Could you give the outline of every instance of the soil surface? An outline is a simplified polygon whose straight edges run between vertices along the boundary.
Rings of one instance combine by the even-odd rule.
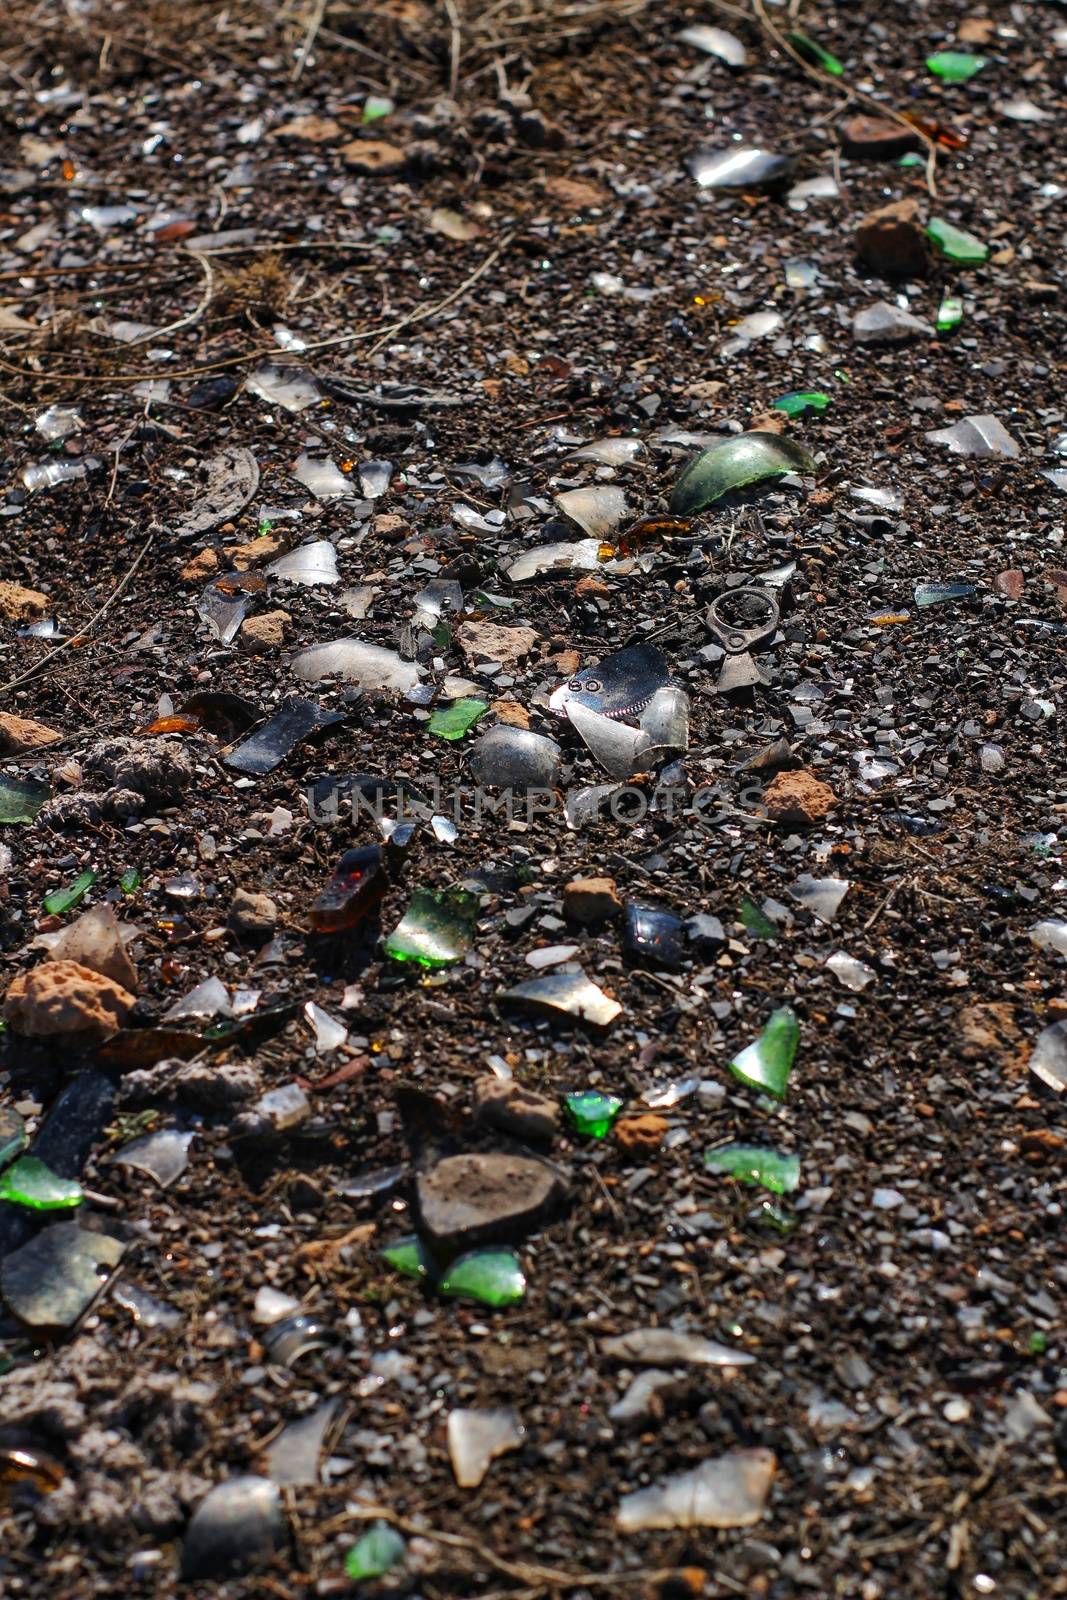
[[[28,782],[37,818],[0,826],[0,945],[9,981],[51,962],[56,937],[94,907],[115,912],[138,989],[119,1033],[90,958],[42,1035],[13,996],[0,1042],[0,1116],[84,1199],[44,1212],[0,1199],[0,1591],[13,1597],[124,1595],[719,1596],[1045,1600],[1067,1593],[1067,1348],[1063,1338],[1067,869],[1063,128],[1067,11],[1056,3],[704,6],[628,0],[72,5],[18,3],[4,19],[0,245],[0,810]],[[612,676],[576,675],[633,643],[654,644],[689,703],[688,748],[657,746],[625,795],[550,696],[569,681],[598,708]],[[64,1225],[100,1237],[101,1283],[62,1325],[27,1321],[11,1261]],[[696,451],[752,428],[798,444],[797,471],[670,513],[671,491]],[[541,809],[486,810],[480,743],[494,726],[555,740]],[[719,1460],[732,1489],[718,1526],[633,1528],[622,1498]],[[434,1275],[462,1245],[464,1205],[482,1243],[515,1249],[527,1291],[502,1309],[439,1293]],[[724,647],[708,607],[744,584],[774,599],[747,687],[720,692]],[[512,1447],[466,1488],[449,1461],[449,1416],[514,1409]],[[419,825],[405,842],[367,812],[324,815],[322,794],[352,775],[405,785]],[[604,1026],[502,997],[506,990],[580,970],[622,1009]],[[783,1007],[796,1014],[800,1043],[781,1099],[729,1071]],[[351,847],[380,847],[382,865],[342,932],[322,933],[311,908]],[[419,891],[443,891],[448,964],[398,960],[383,947]],[[706,1166],[706,1150],[735,1142],[799,1157],[799,1185],[781,1195]],[[189,1521],[216,1484],[259,1475],[251,1524],[211,1546]],[[400,1529],[404,1559],[379,1580],[346,1577],[345,1558],[374,1517]],[[907,199],[908,279],[854,236],[866,213]],[[301,651],[340,638],[381,648],[359,680],[298,674]],[[194,1135],[169,1187],[121,1159],[132,1140],[166,1129]],[[786,157],[734,189],[699,185],[700,153],[735,147]],[[722,1365],[666,1346],[647,1363],[607,1341],[649,1327],[717,1341]],[[380,1252],[414,1230],[434,1183],[431,1274],[405,1277]],[[863,343],[852,320],[879,300],[923,323],[904,343]],[[564,1096],[592,1089],[623,1102],[602,1138],[559,1111]],[[937,434],[972,416],[1002,425],[997,453],[956,454]],[[586,563],[514,581],[507,570],[540,545],[583,545]],[[851,155],[845,123],[882,112],[891,154]],[[937,217],[974,237],[981,260],[952,262],[923,231]],[[729,31],[747,55],[733,67],[680,33],[699,24]],[[462,738],[441,738],[430,719],[472,697],[488,708]],[[285,754],[271,720],[296,695],[318,707]],[[270,564],[318,540],[321,582],[297,582]],[[925,63],[939,50],[983,58],[969,82],[944,82]],[[782,35],[803,28],[844,70],[807,65]],[[489,1076],[531,1092],[494,1126]],[[251,772],[229,758],[261,726],[273,755]],[[54,1236],[33,1269],[46,1289],[66,1280]],[[205,979],[224,985],[185,1018],[163,1016]],[[828,398],[795,418],[773,403],[794,391]],[[296,1466],[296,1422],[322,1426]],[[615,1409],[648,1363],[664,1375]],[[647,936],[634,905],[674,915]],[[483,1177],[452,1194],[439,1166]],[[90,871],[81,899],[44,904]],[[417,688],[380,688],[384,664]],[[613,879],[585,901],[568,883]]]

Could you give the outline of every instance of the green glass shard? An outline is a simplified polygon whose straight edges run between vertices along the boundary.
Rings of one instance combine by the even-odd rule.
[[[1041,1330],[1036,1330],[1030,1334],[1027,1346],[1028,1354],[1041,1355],[1045,1353],[1047,1349],[1048,1341],[1046,1333]]]
[[[374,95],[368,95],[362,109],[362,123],[366,125],[382,119],[390,114],[394,109],[394,103],[389,97]]]
[[[81,1186],[76,1181],[60,1178],[43,1162],[34,1156],[22,1156],[0,1175],[0,1199],[32,1209],[45,1211],[65,1209],[79,1205],[83,1197]]]
[[[951,331],[958,327],[963,320],[964,306],[962,298],[954,296],[945,296],[942,301],[937,314],[936,327],[939,332]]]
[[[987,58],[962,52],[952,51],[945,51],[933,54],[926,58],[926,66],[933,75],[948,83],[966,83],[988,64]]]
[[[53,891],[45,896],[43,902],[43,910],[50,915],[60,915],[70,910],[79,903],[91,885],[95,882],[97,874],[94,870],[86,869],[72,883],[65,888]]]
[[[670,512],[678,516],[691,515],[713,504],[727,494],[788,473],[813,473],[816,467],[809,453],[794,441],[773,433],[754,431],[721,442],[696,456],[685,468],[670,497]]]
[[[742,900],[739,912],[739,919],[748,932],[752,933],[755,937],[773,941],[778,939],[780,935],[779,928],[754,901],[747,897]]]
[[[958,228],[941,218],[932,218],[925,230],[927,236],[945,259],[958,264],[981,264],[989,258],[989,248],[973,235],[966,231]]]
[[[827,394],[817,391],[796,391],[786,393],[774,401],[772,408],[781,411],[790,417],[798,417],[810,412],[823,412],[830,403],[830,398]]]
[[[406,1551],[405,1539],[387,1523],[377,1522],[349,1550],[345,1559],[345,1570],[349,1578],[357,1582],[380,1577],[399,1564],[404,1558]]]
[[[743,1050],[729,1065],[730,1071],[744,1083],[780,1099],[784,1097],[799,1040],[799,1025],[792,1007],[784,1006],[773,1012],[759,1038]]]
[[[763,1225],[781,1234],[785,1234],[791,1231],[796,1225],[796,1218],[774,1202],[766,1201],[761,1204],[755,1218]]]
[[[385,955],[400,962],[414,962],[426,968],[437,968],[459,962],[471,947],[479,908],[478,895],[459,889],[437,891],[421,889],[415,891],[402,920],[383,943]]]
[[[457,700],[451,706],[434,711],[430,719],[429,728],[430,733],[449,741],[459,740],[488,710],[488,702],[475,698]]]
[[[517,1256],[511,1249],[484,1249],[467,1253],[455,1261],[437,1285],[440,1293],[452,1297],[471,1299],[493,1307],[502,1307],[522,1301],[526,1288],[526,1279]]]
[[[768,1148],[739,1144],[731,1144],[706,1151],[705,1159],[708,1170],[723,1173],[745,1183],[759,1185],[776,1194],[790,1193],[798,1187],[800,1166],[798,1156],[790,1154],[783,1154]]]
[[[899,168],[910,169],[925,166],[923,158],[914,152],[907,152],[899,158],[896,164]]]
[[[0,1108],[0,1169],[5,1166],[15,1158],[27,1143],[27,1135],[23,1118],[13,1109]]]
[[[584,1136],[601,1139],[609,1133],[625,1102],[617,1097],[595,1091],[582,1091],[567,1095],[563,1102],[568,1119],[576,1132]]]
[[[381,1256],[395,1270],[414,1278],[425,1278],[428,1273],[427,1259],[421,1243],[416,1235],[409,1235],[382,1249]]]
[[[128,895],[134,893],[140,887],[142,880],[139,870],[132,867],[122,874],[119,880],[119,887],[122,893]]]
[[[50,795],[50,785],[32,780],[21,780],[0,776],[0,825],[28,824],[32,822]]]
[[[786,35],[788,41],[802,58],[810,64],[814,65],[831,75],[838,77],[842,76],[844,71],[843,64],[809,35],[800,31],[793,31]]]

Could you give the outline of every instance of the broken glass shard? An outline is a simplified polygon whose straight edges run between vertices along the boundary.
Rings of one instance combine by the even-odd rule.
[[[800,212],[806,210],[810,200],[824,198],[836,198],[840,192],[838,183],[830,174],[824,174],[801,182],[793,186],[786,197],[786,202],[790,209]]]
[[[316,403],[320,398],[320,390],[317,382],[308,371],[297,368],[284,368],[268,364],[258,369],[246,379],[246,391],[273,405],[279,405],[288,412],[297,413]]]
[[[776,1469],[776,1457],[765,1448],[740,1448],[687,1472],[623,1496],[616,1519],[621,1531],[634,1532],[646,1530],[700,1527],[727,1528],[746,1527],[758,1522],[762,1514]]]
[[[624,1105],[624,1101],[618,1097],[593,1090],[570,1093],[564,1099],[564,1107],[569,1122],[576,1132],[585,1137],[602,1139],[609,1133]]]
[[[46,461],[41,463],[29,465],[22,469],[20,476],[24,486],[31,494],[66,482],[77,481],[87,476],[88,462],[64,461]]]
[[[989,248],[969,232],[958,228],[941,218],[931,218],[926,228],[926,234],[942,257],[956,264],[981,264],[989,258]]]
[[[347,1042],[348,1036],[347,1028],[314,1002],[308,1001],[303,1009],[305,1018],[314,1031],[316,1053],[327,1053],[341,1047]]]
[[[279,1488],[267,1478],[248,1475],[230,1479],[211,1490],[198,1506],[188,1526],[182,1550],[180,1575],[183,1581],[220,1578],[247,1571],[268,1562],[285,1542],[287,1535]]]
[[[798,1186],[800,1166],[798,1157],[794,1154],[784,1154],[768,1148],[741,1144],[730,1144],[706,1151],[705,1164],[708,1170],[723,1173],[745,1183],[762,1186],[774,1194],[792,1193]]]
[[[827,957],[826,966],[845,988],[853,992],[860,992],[874,980],[877,975],[873,968],[861,961],[842,952],[836,952]]]
[[[0,1170],[9,1164],[27,1144],[28,1138],[24,1121],[21,1115],[12,1108],[0,1107]]]
[[[606,485],[571,490],[558,494],[555,498],[557,507],[593,539],[603,541],[611,535],[625,516],[627,509],[625,495],[618,487]]]
[[[316,702],[292,695],[284,700],[273,718],[222,758],[225,765],[235,770],[255,775],[264,775],[272,772],[301,740],[311,734],[343,721],[342,713],[328,711]]]
[[[276,577],[288,582],[308,586],[331,585],[340,581],[335,547],[327,538],[299,546],[271,563],[265,570],[267,575]]]
[[[434,579],[427,583],[421,591],[414,596],[413,602],[416,608],[415,621],[421,627],[432,627],[446,611],[462,611],[464,607],[463,587],[455,580]]]
[[[520,1447],[525,1436],[525,1429],[512,1409],[487,1411],[456,1409],[449,1413],[447,1428],[447,1441],[450,1458],[457,1484],[465,1488],[476,1488],[483,1480],[491,1462],[497,1457]]]
[[[990,414],[967,416],[956,425],[945,429],[928,431],[925,436],[929,441],[946,445],[952,453],[968,456],[1017,458],[1021,453],[1020,446],[996,417]]]
[[[488,702],[475,698],[468,698],[457,701],[447,708],[439,709],[432,714],[428,725],[430,733],[449,741],[454,741],[463,737],[488,710]]]
[[[913,593],[917,605],[922,608],[970,597],[975,593],[975,585],[960,582],[958,583],[931,583],[918,585]]]
[[[163,1020],[167,1022],[182,1018],[190,1018],[198,1020],[209,1020],[219,1015],[232,1016],[232,1004],[228,988],[215,976],[204,980],[176,1002],[163,1013]]]
[[[569,453],[569,460],[586,460],[595,462],[601,465],[615,467],[629,464],[643,453],[643,445],[639,439],[625,436],[612,436],[594,441]]]
[[[1029,1062],[1030,1071],[1049,1088],[1061,1093],[1067,1090],[1067,1019],[1044,1028],[1036,1040]]]
[[[335,934],[355,928],[378,904],[385,892],[388,880],[381,846],[374,845],[352,849],[343,854],[334,872],[310,909],[309,918],[312,928],[318,933]]]
[[[622,947],[626,955],[636,961],[677,970],[682,964],[684,951],[684,922],[671,913],[657,908],[631,904],[625,907],[622,936]]]
[[[689,741],[689,699],[684,691],[672,684],[656,690],[640,716],[640,727],[647,736],[653,752],[678,752],[687,750]]]
[[[815,464],[809,453],[793,440],[773,433],[754,431],[727,440],[696,456],[686,467],[674,488],[670,500],[670,511],[676,515],[690,515],[713,504],[727,494],[788,473],[814,473]]]
[[[498,725],[479,737],[470,752],[470,763],[478,782],[488,786],[520,790],[535,788],[552,789],[556,783],[560,760],[560,747],[555,741],[543,735],[505,725]]]
[[[585,668],[553,692],[549,704],[556,714],[565,714],[571,705],[578,704],[604,717],[618,719],[636,716],[647,707],[658,689],[669,686],[670,668],[664,653],[654,646],[640,643],[603,657],[596,666]]]
[[[850,494],[852,498],[888,512],[899,512],[903,505],[903,496],[897,492],[870,485],[858,484],[850,487]]]
[[[977,55],[954,51],[944,51],[935,53],[926,58],[926,66],[932,74],[945,82],[955,84],[967,82],[987,65],[987,59]]]
[[[146,1173],[162,1188],[169,1188],[185,1170],[188,1165],[190,1146],[195,1136],[194,1132],[182,1132],[176,1129],[165,1129],[134,1140],[121,1148],[114,1157],[116,1164],[129,1166]]]
[[[70,910],[79,903],[96,879],[97,874],[94,870],[86,869],[65,888],[54,890],[45,896],[42,903],[44,911],[50,915],[61,915]]]
[[[731,67],[739,68],[746,65],[747,53],[744,45],[737,37],[722,29],[704,24],[698,24],[685,28],[678,36],[679,41],[716,57]]]
[[[522,983],[499,993],[498,998],[520,1006],[554,1015],[569,1016],[597,1027],[607,1027],[621,1012],[622,1006],[590,980],[582,970],[571,972],[559,972]]]
[[[354,496],[355,492],[351,481],[331,459],[311,456],[305,451],[294,462],[291,470],[296,478],[316,499],[323,500]]]
[[[511,582],[523,582],[547,572],[580,571],[592,571],[613,555],[613,550],[597,539],[589,539],[573,543],[556,543],[534,547],[525,551],[504,571]]]
[[[885,301],[878,301],[857,313],[852,321],[852,333],[857,343],[876,345],[899,345],[921,337],[931,337],[934,332],[933,326],[900,307]]]
[[[795,391],[784,394],[773,402],[773,409],[779,410],[791,417],[797,417],[812,412],[823,412],[830,403],[830,398],[827,394],[817,391]]]
[[[370,460],[360,464],[358,469],[361,489],[364,496],[371,500],[379,498],[386,493],[391,483],[394,467],[392,462],[384,460]]]
[[[937,315],[935,325],[939,332],[952,331],[962,323],[964,312],[964,305],[961,297],[946,295],[941,301]]]
[[[701,148],[687,162],[688,170],[701,188],[735,190],[756,190],[779,186],[788,178],[793,168],[793,161],[789,158],[760,148],[732,146],[724,149]]]
[[[68,1328],[76,1323],[92,1303],[123,1255],[124,1245],[108,1235],[82,1229],[75,1222],[53,1224],[6,1257],[0,1267],[0,1290],[9,1309],[28,1327],[41,1330]]]
[[[850,886],[850,881],[836,878],[818,879],[808,874],[802,874],[789,888],[788,892],[795,900],[819,920],[828,923],[833,920]]]
[[[817,266],[813,263],[802,258],[787,258],[784,263],[785,282],[787,287],[794,290],[810,288],[814,287],[818,282],[819,275]]]
[[[805,33],[799,30],[787,33],[786,38],[803,60],[833,76],[840,77],[844,72],[843,64],[820,44]]]
[[[247,598],[240,594],[235,596],[226,592],[215,583],[207,587],[198,601],[196,608],[197,614],[210,630],[214,638],[223,645],[231,643],[239,631],[247,615],[248,603]]]
[[[36,1156],[21,1156],[0,1175],[0,1200],[35,1210],[44,1211],[60,1210],[78,1206],[82,1201],[83,1195],[80,1183],[60,1177]]]
[[[39,414],[35,421],[35,430],[49,441],[64,438],[82,427],[82,415],[76,407],[68,407],[54,404]]]
[[[780,931],[776,923],[750,898],[746,896],[742,899],[739,910],[739,919],[745,929],[757,938],[774,941],[780,937]]]
[[[717,1367],[752,1365],[756,1357],[700,1335],[665,1327],[646,1327],[631,1330],[623,1334],[603,1339],[601,1345],[602,1352],[610,1358],[624,1363],[656,1366],[699,1365]]]
[[[792,1007],[784,1006],[773,1012],[759,1038],[746,1048],[729,1063],[730,1071],[744,1083],[780,1099],[784,1097],[799,1041],[799,1025]]]
[[[382,1249],[381,1256],[393,1269],[407,1276],[419,1279],[427,1278],[429,1271],[429,1262],[422,1244],[416,1235],[411,1234]]]
[[[348,1550],[344,1563],[346,1575],[354,1582],[362,1582],[383,1576],[403,1561],[406,1553],[406,1543],[402,1536],[386,1522],[377,1522]]]
[[[518,1257],[512,1249],[500,1248],[478,1250],[466,1253],[454,1261],[437,1286],[440,1292],[448,1297],[468,1299],[496,1308],[504,1307],[522,1301],[526,1290],[526,1280]]]
[[[281,1487],[311,1487],[320,1483],[319,1463],[325,1440],[341,1404],[340,1398],[327,1401],[303,1417],[285,1427],[266,1449],[266,1469],[270,1480]]]
[[[730,336],[722,345],[721,354],[724,358],[728,358],[740,352],[750,344],[768,336],[781,328],[784,318],[777,312],[755,312],[743,318],[731,326]]]
[[[673,1081],[656,1090],[651,1091],[643,1096],[645,1105],[653,1109],[669,1109],[699,1090],[701,1079],[694,1077]]]
[[[1031,100],[1026,98],[1018,98],[998,103],[997,108],[1000,113],[1012,120],[1027,123],[1035,123],[1053,120],[1053,114],[1041,108]]]
[[[591,710],[577,699],[568,702],[564,708],[569,721],[599,764],[615,777],[627,777],[644,768],[651,760],[652,742],[645,731]]]
[[[329,1342],[326,1324],[315,1314],[300,1313],[291,1317],[284,1318],[264,1329],[260,1337],[268,1360],[273,1364],[292,1368],[302,1356],[327,1347]]]
[[[1052,950],[1061,955],[1067,956],[1067,921],[1060,919],[1051,919],[1037,923],[1030,931],[1030,939],[1040,949]],[[2,1152],[2,1138],[0,1138],[0,1152]]]
[[[397,652],[353,638],[343,638],[310,646],[292,660],[292,671],[304,682],[316,682],[329,677],[355,683],[367,691],[385,690],[406,694],[420,682],[422,674],[415,662],[403,660]]]
[[[479,895],[457,888],[440,891],[417,889],[400,923],[384,941],[383,948],[386,955],[399,962],[413,962],[424,967],[434,969],[453,964],[462,959],[472,945],[479,907]]]
[[[120,1278],[112,1290],[112,1299],[130,1314],[136,1324],[147,1329],[161,1328],[173,1329],[181,1325],[183,1318],[177,1309],[154,1296],[142,1287],[126,1278]]]
[[[29,780],[21,781],[0,774],[0,825],[28,824],[32,822],[50,796],[50,784]]]

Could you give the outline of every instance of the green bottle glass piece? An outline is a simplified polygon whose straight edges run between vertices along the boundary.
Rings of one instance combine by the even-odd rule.
[[[66,1209],[79,1205],[84,1197],[81,1187],[76,1181],[60,1178],[44,1162],[33,1156],[22,1156],[0,1175],[0,1199],[34,1210],[46,1211]]]
[[[939,332],[953,331],[963,321],[964,307],[962,298],[955,296],[945,296],[942,301],[937,314],[936,327]]]
[[[503,1307],[522,1301],[526,1290],[526,1279],[517,1255],[511,1249],[484,1249],[470,1252],[458,1258],[437,1284],[440,1293],[452,1297],[470,1299],[492,1307]]]
[[[488,703],[478,698],[465,698],[457,701],[448,707],[434,711],[429,721],[429,732],[445,740],[454,741],[462,738],[488,710]]]
[[[350,1549],[345,1558],[345,1570],[348,1577],[356,1582],[365,1581],[383,1576],[403,1560],[406,1552],[406,1543],[402,1536],[387,1523],[379,1522],[372,1525]]]
[[[0,775],[0,825],[18,825],[32,823],[48,798],[51,792],[49,784],[30,780],[19,780]]]
[[[361,119],[363,124],[367,125],[388,116],[395,108],[394,103],[389,97],[374,95],[368,95],[363,106]]]
[[[746,897],[742,900],[739,912],[739,919],[746,930],[756,937],[771,941],[777,940],[781,935],[778,927],[752,899]]]
[[[774,1194],[792,1193],[799,1184],[800,1162],[795,1154],[783,1154],[769,1148],[740,1144],[730,1144],[707,1150],[705,1160],[708,1170],[723,1173],[744,1183],[761,1186]]]
[[[0,1107],[0,1170],[18,1155],[28,1142],[24,1119],[13,1109]]]
[[[564,1100],[564,1106],[569,1121],[576,1132],[583,1136],[602,1139],[609,1133],[625,1102],[617,1097],[596,1091],[581,1091],[567,1095]]]
[[[781,411],[788,416],[795,418],[810,412],[823,412],[830,403],[830,397],[821,391],[797,391],[786,393],[774,401],[772,408]]]
[[[50,892],[43,899],[43,910],[50,915],[60,915],[68,911],[78,904],[96,879],[96,872],[87,868],[68,887]]]
[[[914,152],[907,152],[895,163],[899,168],[910,169],[921,167],[925,165],[923,158]]]
[[[792,1007],[785,1006],[775,1010],[758,1038],[729,1063],[730,1071],[747,1085],[780,1099],[784,1097],[799,1041],[799,1025]]]
[[[137,868],[131,868],[122,874],[119,880],[119,887],[122,893],[126,895],[132,894],[140,887],[142,880],[140,872]]]
[[[929,71],[944,82],[955,84],[967,82],[987,65],[987,58],[963,52],[951,51],[936,52],[925,59]]]
[[[844,72],[843,64],[820,44],[802,31],[793,31],[786,35],[788,41],[802,58],[809,63],[836,77],[842,76]]]
[[[940,218],[931,218],[925,232],[942,256],[950,262],[963,265],[984,263],[989,257],[989,248],[973,235]]]
[[[793,440],[773,433],[754,431],[721,442],[696,456],[684,469],[671,495],[669,508],[673,516],[690,516],[713,504],[727,494],[788,473],[814,473],[815,464],[809,453]]]
[[[403,1237],[391,1245],[383,1248],[380,1253],[382,1258],[396,1270],[408,1276],[420,1279],[428,1277],[427,1259],[422,1245],[416,1235],[412,1234]]]
[[[459,962],[471,947],[479,908],[478,895],[467,891],[453,888],[444,891],[416,890],[400,923],[384,941],[383,948],[386,955],[397,962],[412,962],[431,970]]]

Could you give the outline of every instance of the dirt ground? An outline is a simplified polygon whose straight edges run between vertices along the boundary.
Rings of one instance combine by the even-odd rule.
[[[81,912],[111,905],[136,968],[137,1002],[111,1040],[29,1033],[10,1000],[0,1041],[0,1115],[21,1117],[34,1152],[85,1191],[77,1224],[122,1245],[121,1265],[72,1327],[40,1327],[0,1311],[0,1593],[27,1600],[113,1595],[713,1596],[1047,1600],[1067,1593],[1067,1353],[1063,1324],[1067,867],[1063,117],[1067,95],[1067,9],[1057,3],[713,5],[583,0],[291,4],[18,2],[0,22],[0,450],[0,779],[39,784],[37,819],[0,826],[0,944],[8,981],[36,971]],[[474,1085],[506,1075],[549,1101],[596,1089],[625,1103],[603,1139],[560,1119],[546,1148],[569,1193],[548,1219],[510,1235],[528,1284],[505,1309],[446,1297],[381,1258],[419,1219],[414,1182],[457,1151],[531,1158],[524,1139],[474,1121]],[[656,643],[690,702],[690,740],[637,779],[629,804],[574,826],[574,797],[613,780],[548,697],[582,670],[637,641]],[[323,937],[310,912],[345,849],[384,842],[373,817],[313,820],[308,786],[356,774],[439,794],[357,927]],[[770,1492],[728,1525],[632,1531],[616,1522],[622,1497],[725,1457],[728,1471],[773,1452]],[[804,447],[807,465],[677,517],[670,493],[696,450],[753,427]],[[191,1573],[189,1520],[213,1486],[247,1473],[279,1485],[249,1571]],[[474,814],[479,742],[495,724],[550,736],[560,747],[545,814]],[[935,254],[895,280],[855,249],[862,216],[912,199],[911,237],[939,217],[989,247],[974,265]],[[709,604],[742,583],[770,590],[781,612],[754,688],[724,695]],[[455,963],[426,969],[382,949],[417,890],[475,895],[477,926]],[[395,652],[438,696],[296,675],[300,651],[349,637]],[[664,1381],[626,1416],[612,1413],[642,1367],[604,1342],[649,1327],[717,1340],[737,1362],[656,1358]],[[525,1432],[473,1488],[457,1484],[446,1439],[450,1413],[507,1408]],[[576,964],[622,1008],[606,1027],[516,1006],[502,992]],[[264,773],[228,765],[231,750],[296,694],[334,715]],[[796,1012],[800,1042],[784,1099],[744,1084],[728,1066],[783,1006]],[[625,914],[576,921],[572,880],[610,877],[620,906],[654,906],[689,924],[674,955],[635,940]],[[780,1196],[706,1168],[705,1151],[734,1141],[799,1157],[799,1187]],[[789,158],[771,185],[700,187],[693,156],[737,145]],[[167,1127],[195,1135],[169,1188],[117,1159],[130,1140]],[[380,1580],[352,1581],[344,1560],[373,1517],[400,1529],[405,1559]],[[0,1290],[11,1258],[76,1213],[0,1203]],[[918,159],[853,154],[843,126],[878,102]],[[882,299],[926,325],[901,344],[862,343],[852,319]],[[312,540],[333,545],[337,581],[300,584],[266,566]],[[928,434],[994,416],[1016,453],[958,454]],[[594,538],[592,567],[508,578],[520,554]],[[554,499],[583,486],[624,492],[624,515],[582,529]],[[304,1482],[288,1483],[273,1442],[312,1415],[324,1425]],[[200,982],[215,978],[240,1016],[161,1019]],[[271,1341],[271,1316],[311,1316],[319,1335],[287,1364]],[[489,707],[464,738],[439,738],[430,715],[472,696]],[[737,67],[678,35],[697,24],[727,30],[748,52]],[[969,82],[944,82],[925,63],[938,50],[984,58]],[[782,38],[798,28],[834,54],[841,76],[804,64]],[[260,1098],[295,1082],[307,1102],[284,1128]],[[237,891],[270,897],[272,920],[234,927]],[[462,586],[461,615],[415,599],[440,580]],[[824,801],[782,815],[772,791],[799,782]],[[89,869],[92,887],[65,912],[42,904]],[[615,463],[573,455],[607,438],[637,442]],[[789,418],[774,401],[814,390],[826,408]],[[343,1043],[315,1037],[309,1001],[344,1027]],[[59,737],[32,749],[9,719],[31,719]],[[814,916],[807,879],[848,889]],[[958,328],[935,330],[946,297],[964,302]],[[518,632],[482,649],[486,625]]]

